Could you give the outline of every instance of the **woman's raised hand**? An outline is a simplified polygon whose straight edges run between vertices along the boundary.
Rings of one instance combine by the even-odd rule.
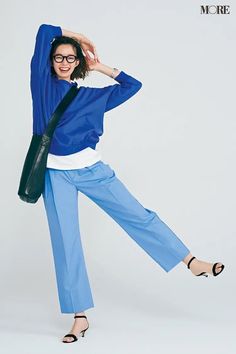
[[[95,46],[94,43],[85,36],[82,34],[81,33],[78,39],[82,49],[85,55],[87,61],[92,65],[91,59],[94,63],[100,62],[99,58],[98,57],[97,51]],[[94,57],[95,58],[91,58],[89,53],[92,53]],[[93,70],[92,68],[91,70]]]
[[[101,63],[98,59],[97,61],[94,59],[88,56],[87,58],[86,56],[86,61],[89,67],[89,70],[94,71],[92,70],[97,70],[101,65]]]

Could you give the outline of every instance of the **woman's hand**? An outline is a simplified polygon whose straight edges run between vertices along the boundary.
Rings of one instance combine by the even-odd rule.
[[[90,58],[89,53],[90,52],[93,54],[95,62],[100,62],[100,60],[99,60],[96,48],[93,42],[89,40],[86,36],[80,33],[71,32],[71,31],[64,29],[62,29],[62,35],[67,36],[73,38],[77,41],[78,41],[84,53],[86,59],[89,58]]]
[[[94,43],[85,36],[81,34],[78,36],[78,40],[83,51],[85,55],[86,59],[86,60],[91,59],[89,53],[89,52],[93,54],[94,58],[93,57],[94,62],[100,62],[99,58],[98,57],[97,51],[95,46]]]
[[[97,70],[100,68],[101,62],[100,63],[99,58],[97,61],[89,56],[86,56],[86,61],[89,67],[89,69],[90,71]]]

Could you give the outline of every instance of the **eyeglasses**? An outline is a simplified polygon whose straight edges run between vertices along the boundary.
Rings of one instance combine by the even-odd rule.
[[[73,55],[64,56],[60,54],[56,54],[58,55],[53,55],[54,60],[58,63],[62,63],[65,57],[68,63],[72,63],[75,62],[76,58],[77,60],[77,56]]]

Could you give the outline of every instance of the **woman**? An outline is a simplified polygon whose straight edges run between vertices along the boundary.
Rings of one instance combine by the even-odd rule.
[[[76,341],[79,335],[83,336],[89,325],[84,311],[94,306],[81,243],[78,215],[78,191],[82,192],[98,205],[117,222],[138,245],[148,254],[167,272],[174,268],[179,262],[184,262],[194,275],[220,274],[225,266],[221,263],[210,263],[198,260],[175,234],[158,216],[155,212],[142,206],[117,177],[113,169],[101,160],[100,152],[95,148],[103,132],[103,123],[104,113],[125,102],[140,90],[142,83],[133,77],[120,70],[108,66],[100,62],[95,47],[91,41],[83,35],[65,30],[58,26],[43,24],[38,29],[34,52],[31,62],[31,89],[33,105],[33,133],[42,134],[51,115],[60,101],[72,85],[78,85],[76,79],[85,78],[90,71],[94,70],[113,78],[118,83],[100,88],[80,86],[78,94],[64,113],[54,133],[48,156],[43,197],[49,227],[55,267],[61,313],[74,313],[75,321],[69,333],[63,338],[63,342],[68,343]]]

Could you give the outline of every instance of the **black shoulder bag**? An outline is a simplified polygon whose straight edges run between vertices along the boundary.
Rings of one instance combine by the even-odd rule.
[[[62,115],[70,103],[77,94],[79,90],[76,84],[72,86],[63,98],[52,115],[43,135],[33,134],[27,154],[25,159],[21,176],[20,181],[18,192],[19,197],[24,201],[30,203],[36,203],[42,193],[44,189],[45,178],[45,174],[47,159],[52,137],[57,124],[59,121]]]

